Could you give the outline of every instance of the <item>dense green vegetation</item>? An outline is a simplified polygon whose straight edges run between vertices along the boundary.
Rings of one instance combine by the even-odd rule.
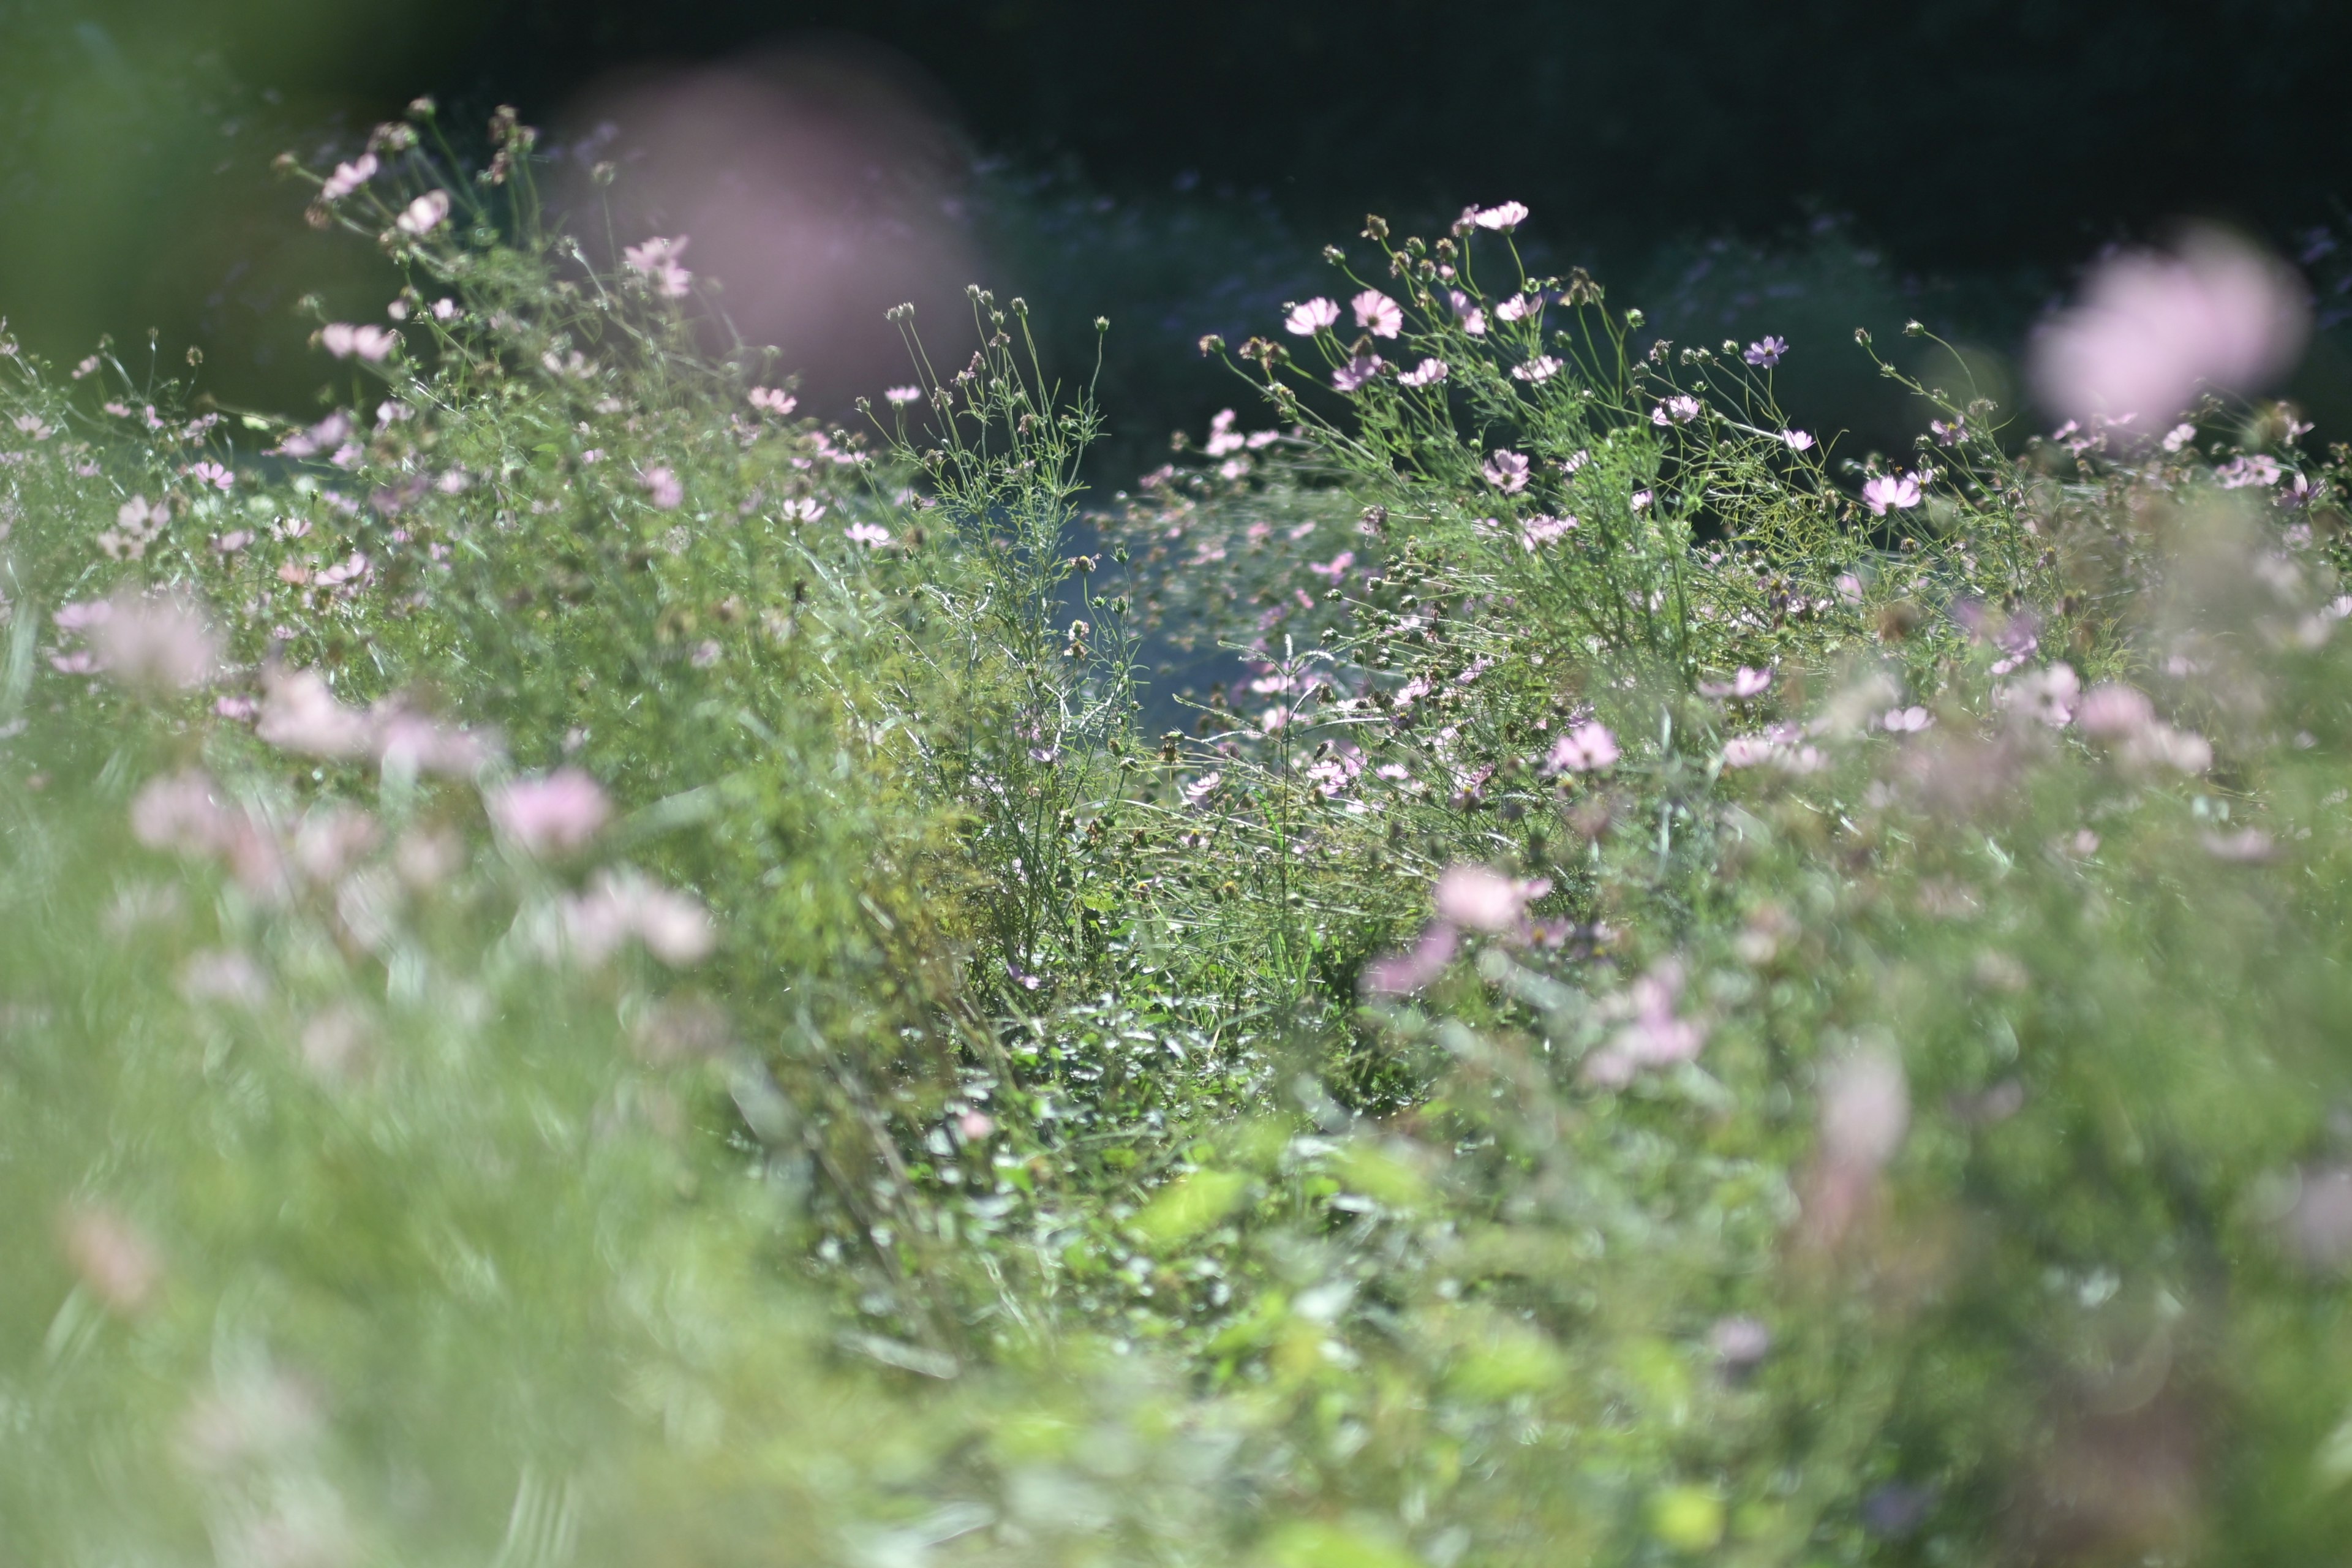
[[[1079,488],[1099,410],[1042,368],[1029,302],[973,289],[968,323],[900,315],[910,368],[847,429],[800,416],[787,365],[729,340],[675,242],[633,237],[609,263],[541,215],[529,129],[502,113],[477,177],[423,103],[352,160],[307,172],[319,217],[404,280],[383,318],[316,321],[340,395],[299,420],[205,405],[201,366],[152,343],[56,366],[0,342],[0,559],[7,611],[0,742],[0,1549],[26,1563],[1430,1563],[2321,1562],[2352,1531],[2346,939],[2345,455],[2311,456],[2294,408],[2240,397],[2291,348],[2303,304],[2264,262],[2216,238],[2118,269],[2053,348],[2042,395],[2065,403],[2133,388],[2182,414],[2018,431],[2000,397],[1862,341],[1669,342],[1590,276],[1529,276],[1515,203],[1415,237],[1375,219],[1248,342],[1197,345],[1234,374],[1234,409],[1116,499]],[[1934,424],[1916,452],[1853,457],[1782,410],[1781,359],[1846,353]],[[1220,651],[1234,671],[1181,710],[1149,676],[1184,649]]]

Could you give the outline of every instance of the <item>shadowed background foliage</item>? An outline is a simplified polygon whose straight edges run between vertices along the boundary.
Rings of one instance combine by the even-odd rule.
[[[321,5],[289,0],[0,0],[0,305],[36,348],[68,357],[101,331],[203,345],[217,395],[287,405],[310,392],[296,294],[340,268],[354,300],[374,287],[364,259],[289,222],[296,198],[266,173],[277,150],[348,147],[418,91],[434,91],[464,125],[505,100],[558,133],[582,132],[616,88],[678,69],[781,58],[888,83],[980,163],[950,197],[991,279],[1053,299],[1055,355],[1078,368],[1098,310],[1116,320],[1105,398],[1135,437],[1199,416],[1223,394],[1182,352],[1201,331],[1252,331],[1286,290],[1317,287],[1316,247],[1372,208],[1426,224],[1473,200],[1529,202],[1549,261],[1591,263],[1669,329],[1781,330],[1786,322],[1694,298],[1679,320],[1658,301],[1730,265],[1700,247],[1727,237],[1786,257],[1833,235],[1875,278],[1835,328],[1911,314],[2005,350],[2087,255],[2186,216],[2225,219],[2284,243],[2334,217],[2352,123],[2326,106],[2352,56],[2352,10],[2301,0],[2050,5],[2021,0],[1804,0],[1768,6],[1709,0],[1658,7],[1587,0],[1499,0],[1439,8],[1374,0],[1105,6],[1071,0],[722,0],[659,8],[612,0],[399,0]],[[819,400],[838,404],[857,383],[817,371]],[[2303,388],[2326,418],[2334,395]],[[1726,298],[1764,297],[1748,277]]]

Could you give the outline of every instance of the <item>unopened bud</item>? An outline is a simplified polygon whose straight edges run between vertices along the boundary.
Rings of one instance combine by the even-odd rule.
[[[1867,347],[1872,342],[1872,337],[1866,328],[1857,327],[1854,331],[1854,336],[1857,343]]]
[[[1223,339],[1219,334],[1208,333],[1200,338],[1198,345],[1200,353],[1204,357],[1213,353],[1223,353],[1226,346]]]
[[[1644,312],[1638,309],[1628,310],[1625,314],[1625,324],[1629,330],[1638,331],[1645,324],[1646,319]]]
[[[1384,241],[1390,233],[1389,226],[1384,219],[1377,215],[1368,215],[1363,233],[1363,237],[1378,241]]]
[[[1923,335],[1926,330],[1922,322],[1915,319],[1906,321],[1903,330],[1906,336],[1916,337]]]

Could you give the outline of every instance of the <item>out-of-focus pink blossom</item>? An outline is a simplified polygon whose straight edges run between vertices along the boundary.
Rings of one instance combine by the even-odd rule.
[[[161,691],[189,690],[207,683],[219,671],[221,647],[217,637],[194,604],[174,595],[136,595],[123,591],[109,603],[109,613],[89,624],[86,634],[100,667],[121,682],[131,687]]]
[[[2104,262],[2091,279],[2081,303],[2045,327],[2033,347],[2032,370],[2036,389],[2046,405],[2079,420],[2135,415],[2157,420],[2185,407],[2203,384],[2244,392],[2290,368],[2302,348],[2309,329],[2310,307],[2298,279],[2273,258],[2226,234],[2208,229],[2190,235],[2176,255],[2128,251]]]
[[[2195,440],[2199,431],[2194,424],[2184,422],[2176,426],[2166,434],[2161,442],[2162,448],[2168,453],[2178,453]]]
[[[2232,489],[2269,486],[2277,483],[2284,471],[2278,461],[2268,454],[2258,453],[2240,457],[2214,469],[2214,477],[2222,489]]]
[[[1544,880],[1520,881],[1484,866],[1469,863],[1456,863],[1441,875],[1434,890],[1434,905],[1440,919],[1454,925],[1494,934],[1510,930],[1519,922],[1528,903],[1549,890],[1549,883]]]
[[[1862,496],[1864,504],[1874,516],[1884,516],[1891,510],[1906,510],[1917,507],[1923,499],[1921,488],[1916,477],[1905,474],[1872,476],[1864,485]]]
[[[1822,1159],[1832,1166],[1872,1174],[1884,1167],[1900,1148],[1907,1131],[1910,1110],[1906,1079],[1900,1062],[1887,1052],[1864,1051],[1838,1063],[1827,1075],[1820,1097],[1820,1136]]]
[[[895,406],[903,406],[921,400],[923,395],[919,386],[910,384],[886,388],[883,395],[886,402]]]
[[[290,858],[295,868],[314,885],[326,886],[338,880],[376,846],[381,833],[373,815],[358,808],[331,804],[316,807],[304,817],[293,835]]]
[[[1434,384],[1446,380],[1451,369],[1444,361],[1433,357],[1423,359],[1412,371],[1402,374],[1399,378],[1401,385],[1417,388]]]
[[[1926,730],[1932,722],[1932,717],[1924,707],[1915,705],[1907,708],[1888,710],[1882,717],[1882,725],[1889,733],[1914,733]]]
[[[397,333],[389,329],[371,324],[355,326],[348,323],[333,322],[320,329],[320,342],[338,360],[356,356],[368,363],[378,363],[385,359],[400,341]]]
[[[1704,681],[1700,683],[1699,689],[1703,695],[1713,697],[1729,697],[1742,700],[1759,695],[1770,686],[1773,678],[1769,668],[1757,668],[1742,666],[1736,670],[1731,680],[1725,682]]]
[[[1539,384],[1549,379],[1565,367],[1563,362],[1552,355],[1539,355],[1512,368],[1510,374],[1513,378],[1531,384]]]
[[[2157,721],[2150,700],[2136,688],[2110,682],[2093,688],[2081,700],[2076,710],[2076,721],[2086,734],[2105,740],[2116,739],[2141,731]]]
[[[164,1275],[162,1261],[152,1245],[136,1226],[116,1212],[106,1207],[76,1205],[66,1210],[58,1219],[59,1237],[67,1258],[84,1288],[108,1310],[124,1318],[137,1315],[150,1303]]]
[[[1472,336],[1484,336],[1487,329],[1486,312],[1470,296],[1458,289],[1448,289],[1449,304],[1465,332]]]
[[[494,733],[453,727],[415,711],[396,700],[378,704],[371,712],[371,749],[387,772],[427,773],[459,777],[470,776],[499,754],[501,743]]]
[[[2075,708],[2075,720],[2084,733],[2111,744],[2117,760],[2127,766],[2144,770],[2166,769],[2189,774],[2201,773],[2212,765],[2211,745],[2201,736],[2177,729],[2158,718],[2147,697],[2136,689],[2117,684],[2102,684],[2084,695]]]
[[[1366,353],[1354,356],[1345,364],[1332,371],[1332,380],[1336,388],[1344,393],[1353,393],[1375,379],[1385,363],[1378,354]]]
[[[1559,738],[1546,759],[1545,770],[1548,773],[1581,773],[1608,767],[1619,761],[1621,753],[1612,733],[1597,721],[1589,721]]]
[[[1506,322],[1516,322],[1525,319],[1540,307],[1540,297],[1519,292],[1499,303],[1496,310],[1496,319]]]
[[[2000,703],[2022,717],[2037,721],[2052,728],[2062,728],[2073,721],[2081,688],[2077,674],[2069,665],[2060,662],[2024,676],[2000,688],[1995,696]]]
[[[892,538],[889,531],[877,524],[860,522],[850,525],[845,531],[845,536],[853,542],[869,549],[881,549],[890,544]]]
[[[778,417],[788,416],[797,405],[797,398],[779,389],[764,387],[752,387],[748,395],[748,401],[756,408]]]
[[[1470,215],[1472,222],[1477,226],[1490,230],[1509,233],[1527,219],[1530,209],[1517,201],[1507,201],[1493,207],[1475,211]]]
[[[322,184],[320,195],[322,200],[331,203],[339,201],[348,196],[373,177],[379,168],[378,158],[372,153],[363,153],[358,159],[346,163],[339,163],[331,174]]]
[[[1234,408],[1224,408],[1212,418],[1210,437],[1203,449],[1209,457],[1222,457],[1245,449],[1248,437],[1234,428],[1237,416]]]
[[[681,506],[684,499],[682,486],[674,470],[664,465],[646,469],[641,480],[651,504],[661,510],[676,510]]]
[[[1459,935],[1453,924],[1441,921],[1431,922],[1409,950],[1385,954],[1366,967],[1360,977],[1360,988],[1367,996],[1401,996],[1423,989],[1443,974],[1459,949]]]
[[[260,740],[281,750],[316,757],[344,760],[367,752],[373,737],[373,727],[366,712],[341,704],[317,671],[272,669],[265,675],[266,693],[256,732]]]
[[[431,305],[431,313],[436,321],[445,323],[454,319],[458,312],[458,307],[454,300],[446,297],[437,300]]]
[[[1684,977],[1681,963],[1671,958],[1660,962],[1630,986],[1622,1005],[1632,1016],[1602,1048],[1587,1059],[1581,1073],[1587,1081],[1609,1087],[1622,1087],[1640,1070],[1695,1060],[1705,1044],[1708,1029],[1703,1022],[1679,1015],[1676,1005]]]
[[[446,191],[436,189],[421,195],[410,203],[395,221],[395,227],[402,233],[413,238],[427,237],[446,221],[451,206],[450,197]]]
[[[497,788],[485,800],[492,822],[530,853],[541,858],[579,849],[604,826],[612,810],[606,794],[592,776],[576,768],[563,768],[543,777],[518,779]]]
[[[1508,495],[1526,489],[1529,481],[1529,458],[1523,454],[1505,449],[1496,449],[1486,461],[1481,469],[1487,482]]]
[[[600,871],[584,892],[564,899],[559,911],[566,943],[574,956],[592,965],[603,962],[622,942],[634,936],[657,960],[673,968],[689,967],[705,960],[715,947],[718,934],[703,905],[690,897],[656,885],[634,871]]]
[[[1295,335],[1309,336],[1333,326],[1340,320],[1340,307],[1328,298],[1318,297],[1301,304],[1291,306],[1286,318],[1286,329]]]
[[[2276,858],[2277,847],[2271,836],[2258,827],[2249,826],[2234,833],[2225,834],[2208,831],[2201,836],[2201,844],[2209,854],[2221,860],[2243,864],[2259,864],[2267,862]]]
[[[1520,539],[1522,549],[1529,553],[1577,529],[1579,525],[1577,518],[1571,516],[1558,518],[1541,514],[1526,519],[1521,527]]]
[[[1404,323],[1402,310],[1395,300],[1378,290],[1367,289],[1353,298],[1350,303],[1357,325],[1377,337],[1396,338]]]
[[[230,489],[236,483],[235,474],[222,464],[207,459],[192,464],[187,471],[189,477],[225,491]]]

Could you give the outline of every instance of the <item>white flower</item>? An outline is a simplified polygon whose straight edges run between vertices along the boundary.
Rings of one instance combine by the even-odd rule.
[[[1491,208],[1474,211],[1471,220],[1479,227],[1508,233],[1529,216],[1529,209],[1521,203],[1510,200]]]

